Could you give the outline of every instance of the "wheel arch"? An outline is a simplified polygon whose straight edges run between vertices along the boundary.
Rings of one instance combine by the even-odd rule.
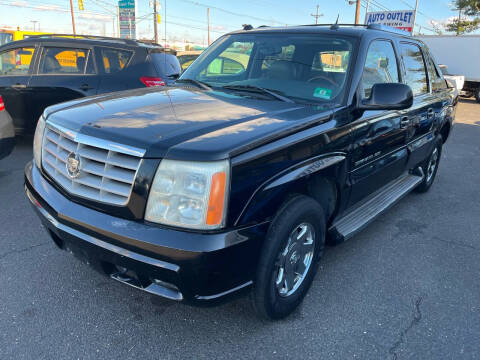
[[[448,121],[446,121],[444,125],[441,128],[439,132],[439,133],[442,137],[443,144],[444,143],[445,143],[449,136],[451,131],[452,126],[450,122]]]
[[[338,210],[342,196],[342,189],[346,181],[346,155],[343,153],[333,153],[312,158],[295,165],[283,171],[266,181],[257,189],[249,200],[236,220],[234,225],[243,225],[254,221],[255,222],[271,220],[279,208],[293,197],[299,194],[305,195],[314,198],[321,205],[325,212],[327,225]]]

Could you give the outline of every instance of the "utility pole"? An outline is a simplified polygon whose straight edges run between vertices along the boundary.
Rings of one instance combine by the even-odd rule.
[[[158,21],[157,6],[157,0],[153,0],[154,19],[154,40],[157,45],[158,43],[158,29],[157,25]]]
[[[208,47],[210,44],[210,10],[211,9],[207,8],[207,37]]]
[[[356,3],[356,9],[355,20],[355,24],[359,24],[360,20],[361,1],[362,0],[357,0]]]
[[[116,8],[117,12],[117,35],[120,39],[121,36],[120,25],[120,14],[119,7],[117,4]]]
[[[412,30],[412,35],[414,34],[415,30],[416,20],[418,8],[418,0],[416,0],[414,14],[414,16]]]
[[[33,30],[35,33],[36,29],[36,24],[39,22],[37,21],[29,21],[33,23]]]
[[[315,24],[318,24],[318,18],[322,16],[323,16],[323,14],[319,14],[319,6],[317,3],[316,8],[316,12],[315,14],[311,14],[311,16],[315,18]]]
[[[73,34],[76,35],[75,22],[74,18],[73,5],[73,0],[70,0],[71,13],[72,23],[73,30]]]

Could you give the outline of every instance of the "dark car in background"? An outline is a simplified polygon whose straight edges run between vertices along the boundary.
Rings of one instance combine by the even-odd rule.
[[[0,94],[3,98],[6,107],[13,119],[17,134],[32,134],[39,117],[47,106],[87,96],[144,87],[170,85],[174,82],[181,72],[181,68],[174,51],[164,49],[160,46],[124,39],[88,37],[47,36],[43,35],[25,40],[13,42],[0,47]]]
[[[182,71],[186,70],[200,55],[203,51],[204,50],[191,50],[189,51],[178,51],[177,53],[177,57],[181,65],[182,69]]]
[[[5,109],[5,105],[4,104],[3,99],[0,95],[0,160],[7,156],[11,153],[15,145],[15,136],[14,131],[13,122],[11,117]]]

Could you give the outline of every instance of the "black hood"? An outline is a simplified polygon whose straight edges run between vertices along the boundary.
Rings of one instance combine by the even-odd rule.
[[[162,89],[140,89],[109,94],[72,101],[47,108],[45,115],[49,121],[77,132],[146,150],[145,157],[197,160],[213,160],[227,158],[242,151],[272,140],[272,136],[285,136],[286,132],[293,132],[314,122],[326,121],[331,113],[324,108],[320,108],[278,101],[262,100],[236,96],[230,93],[211,91],[206,92],[191,88],[174,87]]]

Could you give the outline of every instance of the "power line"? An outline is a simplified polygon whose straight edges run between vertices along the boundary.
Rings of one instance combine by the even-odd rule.
[[[21,8],[28,8],[33,9],[39,11],[48,11],[55,12],[70,13],[70,10],[59,6],[57,4],[47,3],[36,3],[40,5],[36,5],[38,6],[24,5],[22,4]],[[85,11],[86,16],[87,15],[100,15],[106,17],[107,17],[110,21],[111,17],[109,14],[105,13],[89,11]],[[18,8],[20,6],[9,3],[0,0],[0,5]],[[73,10],[75,14],[78,14],[78,11]],[[47,7],[50,6],[55,6],[51,8]],[[32,1],[30,1],[34,3],[36,2]]]
[[[272,19],[268,19],[252,16],[247,14],[239,13],[219,7],[206,4],[198,2],[199,1],[189,0],[180,0],[180,1],[194,5],[217,10],[234,16],[237,16],[245,18],[245,17],[259,21],[273,22],[273,23],[290,25],[290,24]]]

